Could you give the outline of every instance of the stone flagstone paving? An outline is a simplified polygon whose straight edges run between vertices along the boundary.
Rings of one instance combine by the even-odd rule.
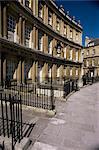
[[[39,118],[39,120],[34,128],[32,133],[31,135],[31,139],[34,139],[34,144],[31,148],[31,150],[99,150],[99,83],[97,83],[90,86],[83,88],[79,91],[70,96],[67,102],[57,101],[56,100],[56,105],[57,113],[53,118],[43,117]]]

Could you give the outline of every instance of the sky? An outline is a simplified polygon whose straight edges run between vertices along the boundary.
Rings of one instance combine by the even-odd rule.
[[[81,1],[83,0],[56,0],[56,3],[59,5],[63,5],[64,9],[66,10],[64,11],[69,11],[70,16],[75,16],[76,21],[77,20],[80,20],[81,24],[83,27],[83,44],[84,46],[85,37],[87,36],[91,38],[99,38],[99,0],[95,1],[95,0],[92,1],[88,0],[87,1],[85,0]]]

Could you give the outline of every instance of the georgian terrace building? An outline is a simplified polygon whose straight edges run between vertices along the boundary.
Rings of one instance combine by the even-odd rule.
[[[84,74],[88,74],[89,77],[99,77],[99,39],[89,39],[87,36],[86,38],[86,42],[85,40],[86,44],[84,50]]]
[[[15,81],[18,83],[24,83],[24,81],[28,81],[33,82],[37,81],[41,82],[47,81],[51,76],[51,70],[52,72],[52,76],[53,82],[57,78],[63,79],[64,77],[67,78],[79,79],[81,75],[82,63],[82,27],[79,22],[76,21],[74,17],[70,17],[68,13],[65,13],[63,7],[58,7],[54,1],[50,0],[18,0],[12,2],[4,1],[0,2],[0,82],[8,80]],[[61,54],[57,54],[56,46],[58,42],[62,46],[61,50]]]

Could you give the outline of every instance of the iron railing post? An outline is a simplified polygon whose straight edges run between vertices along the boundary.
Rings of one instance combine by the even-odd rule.
[[[52,78],[52,68],[51,71],[51,106],[53,111],[55,108],[54,100],[53,95],[53,86],[52,83],[53,85],[52,81],[53,83]]]

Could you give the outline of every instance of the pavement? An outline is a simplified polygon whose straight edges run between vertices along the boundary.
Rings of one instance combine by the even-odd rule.
[[[56,108],[57,112],[55,116],[53,117],[48,117],[47,115],[40,113],[35,113],[31,110],[30,109],[24,110],[23,109],[24,119],[27,118],[25,121],[29,120],[36,116],[37,118],[38,116],[38,120],[31,133],[29,137],[31,140],[31,144],[28,150],[99,150],[99,83],[95,83],[95,84],[82,88],[78,91],[74,93],[70,96],[66,102],[57,100],[56,103]]]

